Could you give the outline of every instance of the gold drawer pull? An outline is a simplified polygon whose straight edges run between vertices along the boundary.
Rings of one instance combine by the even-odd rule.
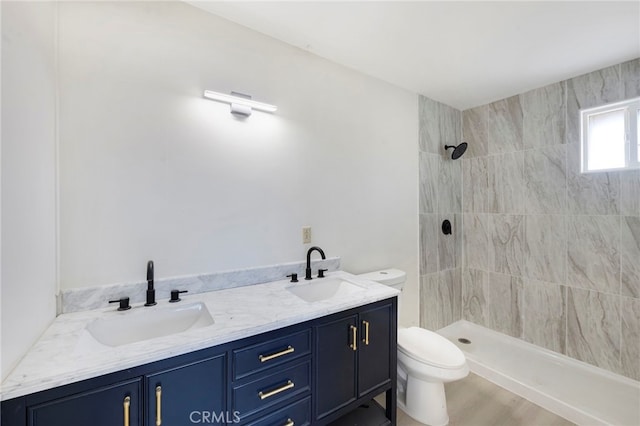
[[[350,328],[352,332],[352,343],[348,346],[354,351],[358,350],[357,349],[357,327],[350,325]]]
[[[294,383],[292,381],[288,380],[286,384],[280,387],[270,391],[266,392],[259,391],[258,395],[262,401],[263,400],[270,397],[294,387]]]
[[[130,400],[131,400],[130,396],[126,396],[128,397],[125,397],[123,402],[124,416],[124,426],[129,426],[130,424],[130,412],[129,414],[130,408]]]
[[[294,422],[291,418],[287,419],[287,422],[282,426],[294,426]]]
[[[291,346],[288,346],[285,350],[275,353],[268,355],[259,355],[259,361],[264,362],[280,357],[294,352],[295,349]]]
[[[363,340],[365,344],[365,345],[369,345],[369,328],[370,324],[368,321],[364,321],[364,320],[362,321],[365,327],[365,336]]]
[[[162,426],[161,413],[162,391],[162,387],[158,385],[156,388],[156,426]]]

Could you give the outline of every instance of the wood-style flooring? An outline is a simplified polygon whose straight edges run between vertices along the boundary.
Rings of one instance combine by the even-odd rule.
[[[474,374],[470,373],[465,379],[451,383],[445,384],[445,389],[447,400],[450,421],[448,426],[568,426],[574,424]],[[397,426],[421,426],[422,424],[414,420],[399,409]]]

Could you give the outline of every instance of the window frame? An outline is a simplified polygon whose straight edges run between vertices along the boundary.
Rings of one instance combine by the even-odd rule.
[[[581,174],[593,173],[632,170],[636,170],[640,169],[639,140],[640,137],[638,133],[640,116],[640,97],[638,97],[618,102],[610,103],[590,108],[580,109],[580,122]],[[625,166],[617,168],[600,169],[588,170],[588,153],[589,117],[595,115],[620,110],[625,109],[624,125],[625,129]]]

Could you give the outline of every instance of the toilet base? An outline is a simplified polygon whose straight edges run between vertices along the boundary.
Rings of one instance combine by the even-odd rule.
[[[403,411],[414,419],[429,426],[445,426],[449,423],[444,386],[443,382],[429,382],[411,377],[407,377],[404,402],[398,399],[398,404]]]

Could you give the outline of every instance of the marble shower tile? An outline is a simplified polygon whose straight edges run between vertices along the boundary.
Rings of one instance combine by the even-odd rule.
[[[519,96],[514,96],[493,103],[489,105],[488,137],[488,146],[490,154],[495,154],[523,150],[523,113]]]
[[[579,144],[569,144],[567,147],[567,201],[568,213],[575,214],[597,214],[601,215],[612,214],[618,214],[620,210],[620,172],[608,172],[586,173],[584,174],[580,172],[580,148]]]
[[[419,168],[420,190],[419,196],[420,208],[420,213],[436,213],[438,200],[437,196],[438,192],[438,183],[440,156],[421,152],[419,154]]]
[[[520,151],[518,152],[509,153],[489,157],[488,168],[488,181],[489,185],[488,198],[488,204],[487,208],[490,213],[499,213],[522,214],[524,211],[524,201],[523,197],[524,187],[523,167],[524,163],[524,153]]]
[[[462,142],[462,113],[458,110],[441,103],[439,107],[440,113],[440,131],[440,141],[442,152],[444,153],[448,152],[449,153],[444,155],[450,158],[451,150],[447,151],[444,150],[444,145],[456,145],[456,146]]]
[[[639,58],[621,64],[621,77],[623,89],[623,98],[627,99],[640,96],[640,58]]]
[[[420,281],[420,326],[433,331],[443,327],[438,321],[439,300],[438,297],[438,273],[434,273],[421,276]]]
[[[503,274],[489,273],[489,280],[488,288],[489,296],[489,315],[488,319],[489,327],[495,330],[509,335],[515,337],[521,337],[523,332],[523,305],[523,287],[522,278]]]
[[[462,162],[443,157],[439,165],[438,186],[438,211],[441,213],[460,213],[462,210]]]
[[[580,143],[580,109],[593,107],[608,103],[622,100],[622,94],[620,76],[620,65],[613,66],[586,74],[567,80],[567,138],[568,143]]]
[[[458,268],[439,272],[438,295],[439,308],[438,315],[438,320],[444,327],[462,318],[462,294],[461,269]]]
[[[621,319],[622,323],[621,332],[621,374],[636,380],[640,380],[640,299],[623,297],[621,304]]]
[[[523,143],[525,148],[530,148],[541,147],[547,145],[553,145],[564,144],[566,139],[565,134],[566,102],[566,82],[560,82],[527,92],[521,95],[521,99],[523,112]]]
[[[614,294],[619,294],[620,288],[620,216],[571,216],[568,221],[567,266],[567,285]]]
[[[640,298],[640,217],[621,217],[620,248],[621,274],[621,295]]]
[[[462,254],[462,236],[463,232],[461,220],[462,218],[460,214],[450,214],[448,215],[440,215],[438,222],[438,247],[439,269],[441,271],[449,269],[453,269],[461,266],[462,262],[461,258]],[[441,232],[441,225],[444,220],[449,220],[452,228],[452,233],[447,235]]]
[[[523,336],[526,341],[560,353],[566,353],[565,339],[566,333],[566,287],[533,280],[524,279],[524,331]]]
[[[489,242],[490,270],[499,273],[521,276],[523,272],[524,230],[524,216],[520,215],[491,215],[489,227]]]
[[[489,271],[489,215],[485,214],[464,214],[463,218],[464,224],[463,241],[464,239],[464,256],[465,266],[468,268],[480,269],[485,271]]]
[[[560,284],[565,284],[566,268],[566,250],[567,238],[565,222],[565,217],[561,215],[526,215],[525,220],[524,276],[532,279]]]
[[[438,221],[439,218],[437,214],[419,214],[420,238],[420,275],[424,275],[428,273],[438,272],[438,243],[440,231],[440,225]]]
[[[562,214],[566,212],[566,145],[559,145],[524,151],[525,212],[529,214]]]
[[[621,330],[620,297],[588,290],[568,287],[567,292],[567,355],[580,360],[612,371],[619,371],[620,367]]]
[[[469,143],[465,157],[473,157],[486,156],[488,153],[488,131],[489,109],[487,104],[482,106],[466,110],[462,112],[463,131],[463,140]]]
[[[483,213],[487,212],[488,196],[488,157],[480,157],[478,158],[463,159],[462,163],[463,175],[463,189],[462,204],[463,212]]]
[[[418,102],[419,124],[419,147],[420,151],[435,154],[441,155],[442,151],[440,140],[440,104],[437,102],[423,96],[419,96]]]
[[[631,171],[625,171],[619,172],[620,180],[620,212],[622,215],[633,216],[640,216],[640,170],[633,170]]]
[[[487,326],[488,310],[488,272],[475,269],[463,269],[462,274],[462,315],[464,319],[479,325]]]

